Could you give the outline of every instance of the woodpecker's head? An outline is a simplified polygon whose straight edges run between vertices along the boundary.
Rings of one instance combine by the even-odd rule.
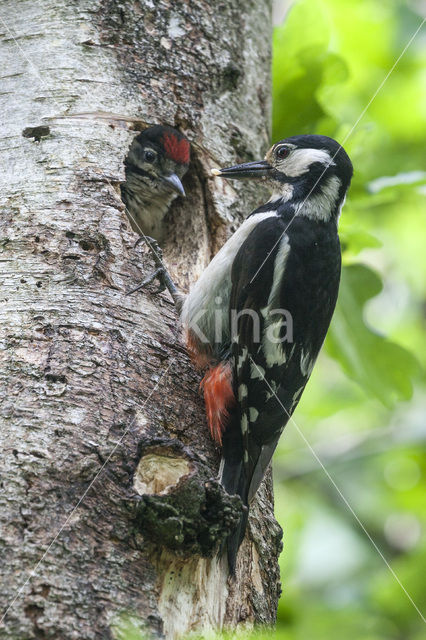
[[[352,164],[344,149],[332,138],[319,135],[300,135],[284,139],[273,145],[266,155],[264,160],[252,162],[221,169],[213,169],[212,174],[228,178],[260,178],[271,188],[272,194],[271,202],[280,201],[288,202],[293,205],[298,214],[318,219],[326,220],[339,213],[353,174]]]
[[[140,133],[133,141],[125,161],[126,175],[126,188],[133,191],[142,190],[148,198],[150,193],[154,196],[177,194],[185,195],[184,189],[181,180],[188,168],[190,157],[190,144],[188,140],[182,133],[171,127],[159,125],[155,125]]]

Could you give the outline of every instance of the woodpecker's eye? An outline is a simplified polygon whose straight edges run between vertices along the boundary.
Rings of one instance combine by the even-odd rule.
[[[290,149],[287,147],[281,146],[283,147],[279,147],[276,152],[276,156],[281,159],[283,159],[289,156],[290,152]]]
[[[153,150],[147,149],[144,153],[144,159],[145,161],[150,163],[154,162],[155,158],[156,158],[156,154]]]

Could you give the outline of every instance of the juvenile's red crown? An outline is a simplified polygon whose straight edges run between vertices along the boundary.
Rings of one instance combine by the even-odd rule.
[[[180,139],[175,135],[171,133],[168,132],[164,133],[162,141],[165,152],[167,156],[176,162],[182,164],[188,164],[190,159],[190,145],[187,139],[184,138]]]

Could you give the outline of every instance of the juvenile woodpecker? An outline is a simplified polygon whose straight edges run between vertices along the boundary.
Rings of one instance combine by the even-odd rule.
[[[169,126],[155,125],[145,130],[133,139],[125,164],[126,182],[121,186],[122,195],[133,230],[143,234],[161,243],[164,237],[164,218],[173,200],[179,195],[186,195],[181,180],[187,171],[190,159],[190,144],[187,138],[179,131]]]
[[[272,191],[270,200],[251,213],[213,259],[189,293],[182,307],[182,320],[189,349],[197,364],[209,368],[202,382],[209,426],[213,438],[222,446],[220,481],[228,493],[239,495],[246,508],[238,526],[226,543],[230,570],[234,574],[237,553],[246,529],[249,504],[260,485],[282,432],[299,401],[326,335],[336,303],[341,269],[341,254],[337,228],[338,220],[353,173],[351,161],[345,151],[335,140],[320,135],[302,135],[287,138],[273,145],[263,160],[212,171],[216,176],[235,179],[261,179]]]

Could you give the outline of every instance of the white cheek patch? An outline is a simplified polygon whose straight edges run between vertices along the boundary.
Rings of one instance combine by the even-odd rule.
[[[334,213],[339,196],[339,192],[341,185],[340,179],[336,176],[331,176],[321,188],[319,193],[315,195],[311,195],[306,199],[302,201],[297,213],[300,215],[313,219],[326,221],[330,219]]]
[[[278,203],[279,201],[286,202],[290,201],[293,197],[294,189],[293,185],[286,183],[282,184],[280,192],[274,191],[271,197],[268,202],[271,203]],[[277,185],[273,183],[273,188],[276,189]]]
[[[280,170],[290,177],[297,177],[307,172],[311,164],[318,162],[325,165],[335,165],[328,151],[320,149],[311,149],[295,149],[290,155],[280,166]]]

